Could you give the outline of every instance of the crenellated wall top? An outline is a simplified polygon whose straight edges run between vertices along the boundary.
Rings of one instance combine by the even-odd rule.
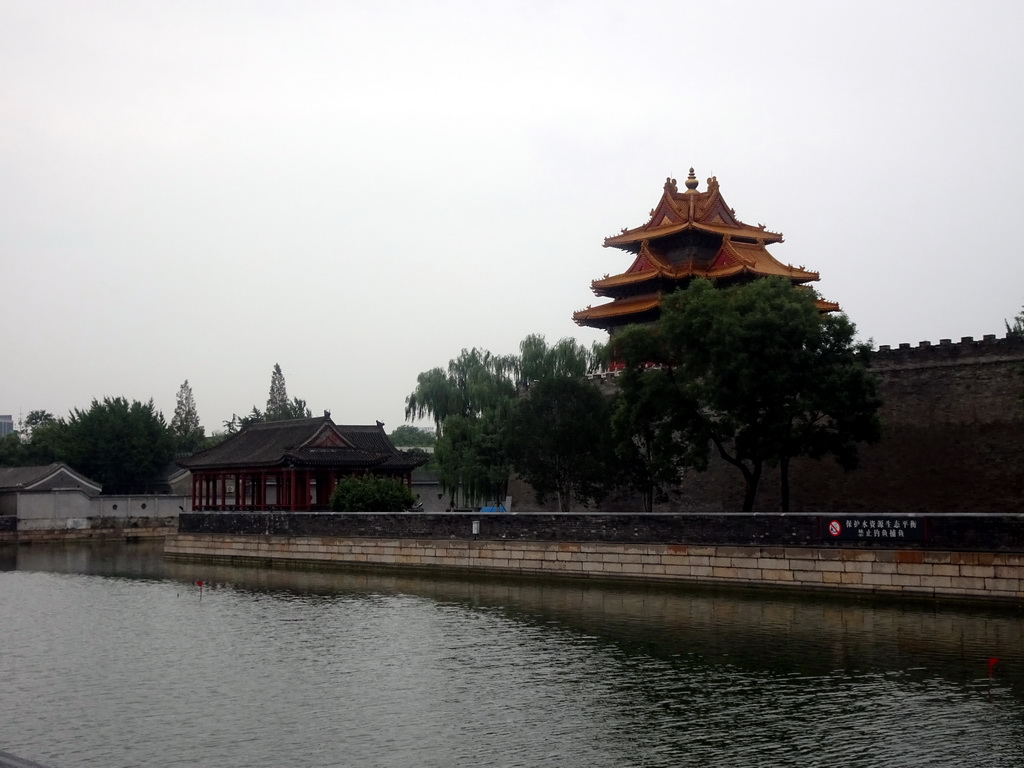
[[[1002,362],[1024,362],[1024,339],[1008,334],[1003,337],[990,334],[978,339],[963,336],[957,343],[950,339],[942,339],[936,344],[929,341],[921,341],[914,345],[902,343],[895,347],[883,344],[871,354],[871,368],[879,370],[906,367],[956,365]]]

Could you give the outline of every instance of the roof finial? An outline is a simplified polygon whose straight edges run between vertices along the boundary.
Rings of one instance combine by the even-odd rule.
[[[691,167],[689,170],[689,174],[685,182],[686,187],[688,192],[696,192],[699,182],[695,175],[694,168]]]

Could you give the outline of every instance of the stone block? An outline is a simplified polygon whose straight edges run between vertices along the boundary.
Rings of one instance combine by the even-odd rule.
[[[846,561],[844,564],[844,570],[848,573],[860,573],[858,574],[870,573],[874,571],[874,563],[869,561]]]
[[[997,593],[1008,593],[1002,596],[1011,595],[1021,590],[1021,579],[1008,579],[994,578],[992,579],[985,579],[985,585],[987,590]]]
[[[763,580],[774,582],[790,582],[794,581],[794,572],[786,568],[776,569],[764,568],[761,570]]]
[[[920,587],[922,577],[919,575],[913,575],[897,573],[891,577],[893,586],[914,587]]]
[[[934,572],[934,566],[926,563],[897,563],[897,574],[911,574],[921,576],[931,576]]]
[[[813,563],[814,570],[825,572],[842,572],[847,564],[837,559],[835,560],[819,560]]]
[[[661,565],[670,565],[681,566],[690,565],[690,558],[684,555],[663,554],[659,557]]]
[[[842,582],[843,572],[839,571],[830,570],[822,572],[822,582],[828,584],[838,584]]]
[[[710,557],[717,554],[717,548],[713,546],[698,546],[690,545],[688,549],[691,556],[698,557]]]
[[[840,574],[841,579],[841,583],[855,585],[860,585],[864,583],[863,580],[866,573],[855,571],[851,572],[847,571]]]
[[[665,575],[687,577],[692,575],[692,566],[675,565],[664,565]]]
[[[886,573],[864,573],[862,576],[862,583],[867,585],[886,586],[893,586],[893,575]]]
[[[950,588],[952,585],[952,577],[948,576],[937,576],[933,575],[929,576],[921,576],[921,586],[940,589]]]
[[[840,551],[841,554],[840,559],[845,561],[866,562],[876,562],[875,552],[863,549],[845,549]]]
[[[974,566],[966,565],[961,565],[960,570],[961,576],[984,578],[995,578],[995,567],[991,565],[978,565]]]

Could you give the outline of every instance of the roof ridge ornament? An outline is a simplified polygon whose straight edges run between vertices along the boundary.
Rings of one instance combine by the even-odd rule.
[[[667,176],[664,186],[665,191],[672,193],[677,193],[678,189],[676,179]],[[691,173],[692,175],[692,168]],[[653,210],[652,213],[653,216]]]
[[[685,185],[687,189],[687,193],[696,193],[699,182],[695,175],[694,167],[689,168],[689,174],[685,182]]]

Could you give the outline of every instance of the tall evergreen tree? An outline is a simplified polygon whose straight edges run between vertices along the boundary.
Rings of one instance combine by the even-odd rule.
[[[180,387],[176,397],[176,407],[170,426],[177,450],[182,451],[193,451],[201,444],[205,437],[204,431],[200,424],[193,392],[187,378]]]
[[[271,421],[292,418],[292,413],[291,405],[287,393],[285,379],[279,364],[275,363],[272,374],[268,398],[264,415],[266,421]]]

